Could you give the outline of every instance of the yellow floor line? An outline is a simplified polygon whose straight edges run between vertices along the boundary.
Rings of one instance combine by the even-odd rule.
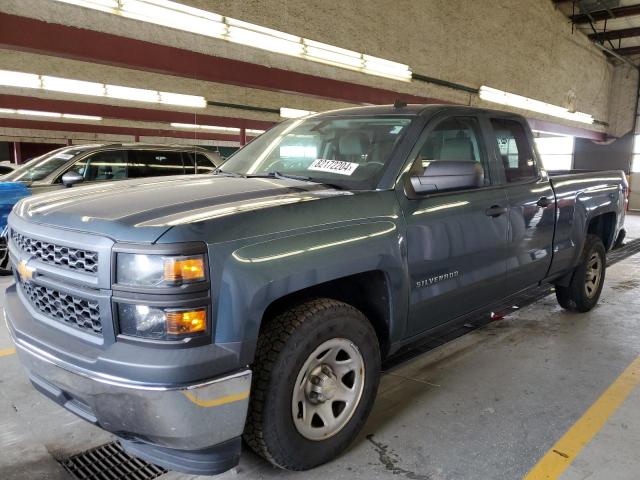
[[[640,383],[640,357],[638,357],[615,381],[600,397],[527,474],[523,480],[557,480],[575,459],[583,448],[587,445],[606,423],[609,418],[622,404]]]
[[[15,348],[7,348],[9,349],[4,349],[0,350],[0,357],[11,355],[16,353],[16,352]]]

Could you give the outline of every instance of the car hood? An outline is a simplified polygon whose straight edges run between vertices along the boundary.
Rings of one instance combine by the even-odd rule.
[[[195,175],[134,180],[71,188],[24,199],[14,210],[15,214],[25,220],[56,227],[105,235],[118,241],[133,242],[153,242],[171,227],[188,223],[195,223],[225,215],[315,199],[323,197],[309,194],[335,190],[325,186],[297,180],[265,178],[246,178],[206,175]]]

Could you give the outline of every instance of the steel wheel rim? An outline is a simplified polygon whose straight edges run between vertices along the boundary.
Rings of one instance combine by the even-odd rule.
[[[603,262],[599,255],[597,253],[593,253],[588,261],[585,277],[585,293],[588,298],[593,298],[597,292],[602,278]]]
[[[321,441],[338,434],[350,421],[360,402],[364,388],[365,375],[364,360],[357,346],[349,340],[342,338],[334,338],[323,343],[310,354],[297,375],[292,397],[292,416],[295,427],[302,436],[313,441]]]

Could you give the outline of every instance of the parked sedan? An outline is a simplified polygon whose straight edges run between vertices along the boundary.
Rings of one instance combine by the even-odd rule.
[[[5,228],[7,217],[13,205],[22,197],[80,184],[86,184],[147,177],[209,173],[215,170],[222,162],[219,157],[203,148],[187,146],[137,144],[100,144],[62,147],[35,159],[5,175],[0,180],[0,232]],[[0,237],[0,276],[10,273],[4,237]]]

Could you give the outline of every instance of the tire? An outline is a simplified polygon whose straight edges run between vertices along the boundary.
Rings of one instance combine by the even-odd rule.
[[[252,393],[244,436],[246,443],[258,454],[274,465],[287,470],[307,470],[332,460],[345,450],[361,430],[373,406],[380,378],[380,353],[378,340],[372,325],[360,311],[345,303],[326,298],[313,300],[290,309],[271,320],[259,336],[253,372]],[[339,399],[351,395],[352,401],[343,402]],[[323,420],[329,410],[328,422]],[[355,367],[361,365],[358,375]]]
[[[556,295],[559,305],[567,310],[581,312],[588,312],[596,305],[600,296],[604,282],[606,270],[606,251],[601,239],[598,236],[589,234],[584,245],[580,263],[575,269],[570,283],[567,287],[560,286],[556,286]]]
[[[6,243],[4,239],[0,239],[0,276],[6,276],[11,274],[11,268],[9,262],[9,256],[7,247]]]

